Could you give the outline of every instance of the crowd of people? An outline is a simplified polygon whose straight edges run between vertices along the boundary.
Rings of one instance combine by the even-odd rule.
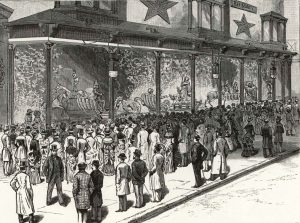
[[[150,188],[152,192],[152,202],[159,202],[163,198],[166,186],[164,175],[174,172],[181,167],[185,167],[192,163],[195,177],[195,187],[200,187],[204,181],[200,171],[209,172],[211,181],[219,177],[223,179],[228,175],[227,157],[230,152],[241,149],[241,157],[248,157],[256,155],[259,149],[254,147],[255,135],[262,135],[263,139],[262,147],[264,157],[273,156],[284,151],[282,147],[283,134],[296,136],[296,128],[299,124],[300,111],[297,100],[289,100],[285,103],[268,101],[206,108],[195,112],[167,113],[163,115],[151,114],[140,115],[135,117],[127,115],[111,120],[98,119],[87,121],[64,123],[56,123],[51,126],[43,126],[40,121],[36,123],[26,116],[24,125],[0,126],[1,148],[1,156],[3,163],[3,171],[6,176],[17,173],[12,182],[12,186],[16,191],[15,183],[20,180],[28,186],[28,192],[24,196],[30,200],[31,185],[40,184],[44,177],[48,183],[47,200],[47,205],[51,205],[52,188],[57,187],[59,203],[64,206],[62,191],[62,180],[73,183],[73,193],[80,222],[86,222],[88,209],[92,206],[93,220],[100,221],[101,216],[103,177],[115,175],[117,194],[119,198],[119,211],[126,211],[126,197],[133,189],[136,197],[136,208],[144,206],[143,191],[146,176],[150,175]],[[17,209],[21,223],[24,215],[31,215],[34,211],[32,202],[22,201],[31,207]]]

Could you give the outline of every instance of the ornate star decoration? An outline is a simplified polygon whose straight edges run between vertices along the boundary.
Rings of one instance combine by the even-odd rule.
[[[158,15],[159,16],[165,21],[169,24],[170,24],[170,22],[167,10],[171,8],[177,4],[179,2],[175,2],[167,0],[140,0],[148,9],[145,19],[145,21],[146,21],[153,17]]]
[[[236,35],[238,35],[242,33],[244,33],[249,37],[251,38],[250,28],[254,26],[255,26],[255,24],[249,23],[247,21],[245,14],[243,14],[241,21],[235,20],[233,21],[236,23],[238,27]]]

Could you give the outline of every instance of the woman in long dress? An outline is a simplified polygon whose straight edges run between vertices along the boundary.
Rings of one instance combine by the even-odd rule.
[[[164,157],[165,155],[165,174],[174,172],[174,161],[173,163],[174,157],[172,156],[174,156],[173,152],[174,148],[174,137],[172,132],[167,132],[165,135],[165,140],[166,140],[164,144],[165,148]]]
[[[33,192],[29,177],[26,173],[26,162],[21,162],[20,165],[20,172],[15,175],[15,177],[11,180],[10,184],[12,188],[16,193],[16,213],[18,214],[19,222],[22,223],[24,222],[24,216],[29,216],[29,223],[33,223],[34,214],[35,210],[34,211],[33,196]]]
[[[163,197],[163,191],[165,188],[164,169],[164,162],[165,162],[164,158],[161,154],[161,151],[164,150],[164,146],[161,144],[157,144],[155,147],[154,151],[153,162],[153,166],[151,170],[150,172],[149,170],[150,182],[150,188],[152,191],[152,202],[160,202]]]
[[[149,147],[148,162],[151,169],[152,167],[152,160],[154,153],[154,149],[157,144],[160,143],[160,136],[158,132],[158,128],[157,126],[153,126],[153,131],[149,136],[150,145]]]

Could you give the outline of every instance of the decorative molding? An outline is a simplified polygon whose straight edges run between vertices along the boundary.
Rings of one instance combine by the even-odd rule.
[[[6,74],[5,69],[6,71],[6,66],[5,66],[3,58],[0,58],[0,89],[2,89],[5,83],[4,80],[5,82],[5,76]]]
[[[224,46],[220,48],[220,54],[225,54],[225,53],[228,49],[228,47],[226,46]]]
[[[242,55],[244,56],[248,54],[248,50],[246,49],[242,49]]]
[[[260,51],[259,55],[260,57],[264,57],[266,55],[266,51]]]

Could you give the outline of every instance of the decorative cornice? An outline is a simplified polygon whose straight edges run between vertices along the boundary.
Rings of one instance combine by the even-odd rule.
[[[10,17],[14,10],[7,6],[0,3],[0,14],[1,18],[2,16],[6,19],[8,19]]]

